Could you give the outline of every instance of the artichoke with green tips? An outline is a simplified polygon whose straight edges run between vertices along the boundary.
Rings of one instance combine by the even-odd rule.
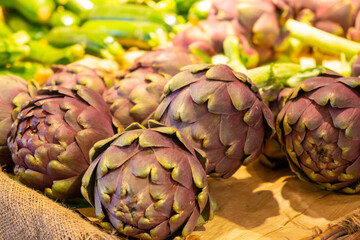
[[[82,85],[87,87],[95,91],[100,94],[104,92],[106,88],[105,84],[102,78],[98,75],[96,71],[83,65],[79,64],[72,64],[68,65],[55,65],[51,67],[54,73],[45,83],[44,86],[58,86],[71,89],[77,85]]]
[[[89,152],[94,143],[102,139],[113,136],[114,132],[111,114],[106,104],[99,94],[84,86],[78,86],[72,90],[60,87],[54,86],[46,88],[39,89],[37,95],[24,105],[11,127],[11,134],[8,140],[8,145],[12,155],[12,159],[15,165],[14,172],[21,182],[30,187],[41,190],[51,197],[59,199],[71,198],[80,196],[81,177],[90,164]]]
[[[196,226],[201,225],[213,217],[213,208],[208,191],[206,173],[197,158],[196,153],[189,143],[185,140],[175,128],[164,126],[154,121],[149,121],[149,130],[137,123],[130,125],[125,131],[114,136],[96,143],[90,152],[92,163],[84,175],[81,189],[83,195],[95,208],[96,215],[103,222],[103,226],[110,227],[109,222],[116,230],[124,235],[140,239],[180,239],[190,234]]]
[[[160,101],[163,89],[169,78],[179,72],[181,67],[196,63],[201,63],[200,59],[186,50],[185,49],[173,47],[173,48],[158,49],[147,53],[137,59],[128,73],[121,77],[118,83],[104,92],[103,97],[108,104],[113,115],[123,126],[127,126],[134,122],[145,123],[152,115]]]
[[[276,122],[276,129],[280,141],[283,146],[292,170],[300,179],[309,181],[324,189],[344,192],[349,193],[355,193],[360,191],[360,170],[359,172],[360,157],[360,78],[352,77],[344,77],[331,71],[306,80],[293,90],[286,100],[286,103],[278,115]]]
[[[227,178],[233,175],[242,164],[246,164],[257,159],[261,155],[266,128],[274,128],[274,119],[270,110],[261,99],[257,88],[247,76],[241,73],[235,72],[229,67],[222,64],[217,65],[201,64],[184,67],[183,71],[174,76],[165,86],[163,98],[155,113],[155,119],[169,126],[176,127],[193,145],[202,155],[200,159],[203,163],[207,173],[213,176]]]
[[[11,125],[15,119],[18,112],[22,104],[30,100],[31,96],[35,94],[35,91],[31,91],[31,88],[29,88],[29,84],[23,79],[14,75],[4,75],[0,77],[0,166],[7,170],[8,172],[12,171],[13,162],[11,160],[11,154],[9,149],[7,145],[7,138],[9,137]]]

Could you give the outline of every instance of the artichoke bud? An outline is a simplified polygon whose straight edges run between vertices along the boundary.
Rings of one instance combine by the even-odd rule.
[[[90,202],[95,202],[95,211],[104,212],[104,217],[116,228],[122,222],[123,229],[116,229],[126,235],[137,238],[154,238],[163,239],[171,237],[182,232],[182,229],[187,229],[183,234],[188,234],[195,228],[196,224],[190,216],[197,216],[199,212],[208,215],[212,215],[212,208],[205,208],[209,201],[208,192],[204,190],[207,186],[206,174],[196,157],[194,149],[175,134],[176,130],[151,121],[147,130],[142,127],[129,128],[113,137],[111,141],[104,141],[96,146],[95,154],[91,155],[92,164],[84,175],[83,186],[92,179],[96,182],[92,185],[94,194],[89,194]],[[101,169],[110,155],[114,168],[101,176]],[[130,138],[130,145],[121,146],[120,142],[125,141]],[[111,201],[103,200],[105,193]],[[189,219],[184,222],[179,224],[180,219]],[[199,192],[203,192],[203,196],[198,197]],[[106,216],[111,213],[111,217]],[[172,226],[172,230],[167,226]]]
[[[311,77],[305,80],[297,87],[293,91],[290,97],[286,99],[285,105],[278,115],[276,122],[276,128],[278,135],[287,151],[286,154],[292,170],[299,178],[312,182],[320,187],[329,190],[355,193],[356,189],[360,189],[358,181],[360,177],[357,169],[359,154],[353,150],[359,147],[357,141],[352,141],[359,138],[359,133],[352,131],[352,135],[346,136],[346,132],[358,125],[359,121],[358,117],[354,117],[354,111],[359,108],[359,87],[360,79],[343,77],[336,74],[328,73],[330,74],[322,74],[317,77]]]
[[[239,155],[238,151],[231,147],[231,143],[238,142],[237,137],[241,136],[244,128],[251,128],[263,135],[262,129],[270,122],[273,127],[273,119],[262,115],[273,116],[270,111],[260,98],[256,87],[246,75],[235,72],[226,65],[197,64],[199,65],[191,65],[184,68],[168,82],[169,93],[165,92],[162,100],[155,114],[155,119],[165,124],[173,127],[177,127],[179,132],[183,134],[197,149],[204,153],[200,160],[205,167],[208,174],[227,177],[231,176],[241,164],[246,157],[244,153],[240,154],[241,159],[232,158],[231,155]],[[250,149],[248,161],[255,160],[257,155],[261,150],[263,141],[259,141],[257,147]],[[188,107],[179,108],[179,103],[184,99],[192,101]],[[214,152],[215,149],[222,149],[217,156],[211,154],[211,160],[206,156],[208,151]],[[235,135],[234,130],[235,126],[240,126],[235,130],[240,132]],[[205,119],[205,114],[210,117]],[[217,169],[222,170],[217,174]],[[223,158],[228,160],[221,161]],[[225,102],[224,99],[230,99]],[[213,87],[215,83],[217,87]],[[229,122],[228,126],[225,122]],[[262,138],[265,136],[257,136]]]

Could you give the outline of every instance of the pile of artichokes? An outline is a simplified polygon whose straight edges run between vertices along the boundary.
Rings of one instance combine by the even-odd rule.
[[[93,206],[102,226],[108,230],[115,229],[119,234],[139,239],[180,239],[187,236],[195,229],[213,218],[215,207],[209,192],[207,177],[223,179],[229,178],[242,166],[259,159],[273,166],[287,162],[291,169],[300,179],[313,183],[323,189],[348,193],[360,192],[360,97],[359,58],[353,63],[352,78],[324,68],[311,68],[303,72],[298,64],[272,63],[249,70],[241,61],[255,53],[259,58],[253,66],[275,59],[284,49],[288,32],[282,28],[287,19],[295,18],[315,27],[340,36],[357,40],[359,7],[356,1],[302,1],[298,4],[292,1],[280,0],[241,1],[235,0],[218,1],[214,0],[207,18],[177,34],[170,45],[149,51],[136,58],[131,67],[123,71],[109,73],[99,68],[94,69],[81,62],[64,65],[52,65],[52,75],[41,85],[12,75],[0,75],[0,166],[27,186],[42,191],[52,199],[65,200],[83,197]],[[231,53],[233,49],[244,55],[234,57],[239,61],[241,72],[225,64],[206,62],[206,56]],[[336,14],[344,17],[340,21]]]

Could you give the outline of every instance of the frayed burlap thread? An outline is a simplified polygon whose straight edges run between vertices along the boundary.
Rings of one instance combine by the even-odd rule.
[[[345,229],[346,229],[347,232],[351,234],[356,232],[360,231],[360,209],[358,209],[348,215],[340,219],[335,222],[335,225],[338,225]]]
[[[360,209],[357,209],[349,214],[329,224],[327,229],[324,231],[316,231],[316,233],[311,237],[304,239],[305,240],[359,240],[360,238]]]
[[[59,240],[118,240],[120,239],[104,232],[72,211],[49,199],[45,196],[11,179],[4,173],[0,171],[0,240],[50,240],[54,239]]]

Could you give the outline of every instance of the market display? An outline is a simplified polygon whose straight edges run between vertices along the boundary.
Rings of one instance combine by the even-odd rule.
[[[196,227],[206,226],[216,213],[216,204],[211,198],[209,187],[212,181],[229,181],[247,165],[257,160],[274,171],[281,167],[289,168],[298,178],[319,188],[342,194],[357,194],[360,190],[360,91],[360,0],[314,0],[310,1],[268,0],[0,0],[0,169],[16,180],[71,208],[81,208],[84,204],[94,209],[101,228],[117,237],[129,237],[137,239],[183,239],[190,235]],[[338,225],[319,236],[327,238],[359,231],[355,213],[349,227]]]

